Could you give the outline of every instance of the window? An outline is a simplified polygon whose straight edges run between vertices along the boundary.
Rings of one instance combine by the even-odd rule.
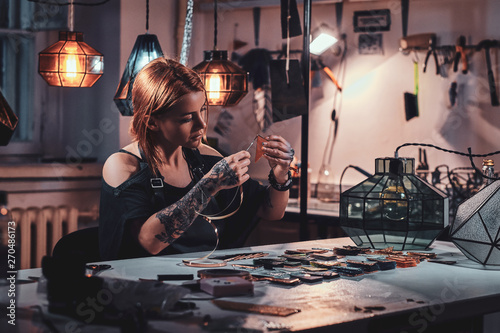
[[[33,33],[16,32],[14,33],[2,33],[0,37],[0,53],[2,56],[0,78],[0,86],[5,97],[11,107],[20,120],[17,127],[10,142],[21,142],[32,141],[33,137],[33,99],[34,91],[33,87],[35,67],[34,56],[34,38]]]
[[[36,98],[35,76],[37,75],[38,51],[37,39],[45,39],[43,35],[49,35],[43,30],[66,29],[67,11],[66,6],[53,5],[57,0],[40,0],[36,2],[28,0],[0,0],[0,87],[10,106],[19,119],[18,125],[11,140],[8,148],[1,148],[0,153],[9,154],[21,151],[25,153],[32,153],[36,151],[35,147],[39,147],[40,122],[35,120],[40,117],[40,106],[35,103]]]

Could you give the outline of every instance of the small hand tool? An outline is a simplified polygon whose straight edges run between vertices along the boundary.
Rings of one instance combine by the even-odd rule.
[[[493,73],[490,55],[490,48],[495,47],[499,47],[500,45],[499,41],[495,40],[483,40],[477,45],[476,49],[478,50],[484,49],[485,51],[486,60],[488,75],[488,81],[490,90],[491,106],[499,106],[500,104],[496,89],[495,79]]]
[[[449,98],[451,106],[454,106],[456,102],[457,96],[457,82],[455,81],[453,81],[450,86],[448,93],[449,94]]]
[[[455,52],[456,50],[454,61],[453,71],[457,73],[459,61],[462,61],[462,72],[463,74],[467,74],[468,70],[468,62],[466,52],[466,39],[463,35],[459,37],[455,46]]]
[[[428,60],[431,54],[432,54],[434,59],[436,70],[436,75],[440,75],[440,70],[436,52],[436,36],[437,35],[433,34],[429,37],[429,47],[424,63],[423,72],[425,73],[426,72]]]

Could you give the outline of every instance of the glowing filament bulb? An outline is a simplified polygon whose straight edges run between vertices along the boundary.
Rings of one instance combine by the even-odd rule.
[[[209,98],[210,99],[219,99],[220,97],[220,90],[221,80],[219,75],[211,75],[208,86]]]
[[[76,77],[77,67],[77,57],[74,55],[69,55],[66,60],[65,66],[66,68],[65,72],[66,77]]]

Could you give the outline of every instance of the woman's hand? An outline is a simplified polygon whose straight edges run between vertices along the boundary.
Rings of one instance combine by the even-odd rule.
[[[221,190],[235,187],[240,185],[247,181],[250,177],[247,173],[250,162],[250,153],[246,151],[241,151],[223,159],[213,166],[211,170],[204,178],[208,178],[207,189],[212,195]]]
[[[266,137],[267,142],[263,142],[263,148],[264,156],[268,161],[271,168],[278,183],[283,184],[288,180],[288,172],[292,161],[294,156],[294,151],[290,144],[282,137],[278,135],[273,135]]]

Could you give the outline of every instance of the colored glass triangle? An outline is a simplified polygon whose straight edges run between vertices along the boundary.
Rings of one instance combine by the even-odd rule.
[[[255,162],[257,162],[262,156],[264,154],[262,148],[263,146],[263,142],[267,142],[268,141],[261,136],[259,134],[257,137],[257,142],[255,158]]]

